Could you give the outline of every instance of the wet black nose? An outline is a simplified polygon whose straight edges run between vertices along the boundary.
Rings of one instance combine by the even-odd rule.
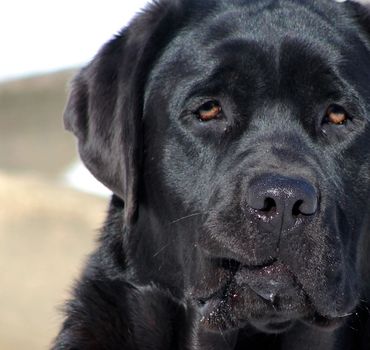
[[[247,194],[247,202],[256,218],[270,223],[271,230],[287,230],[304,221],[297,219],[303,216],[312,216],[317,212],[318,206],[318,193],[315,187],[309,181],[299,178],[293,178],[275,175],[264,175],[253,179],[250,183]]]

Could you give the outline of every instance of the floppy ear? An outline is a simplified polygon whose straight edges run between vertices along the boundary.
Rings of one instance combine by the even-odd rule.
[[[78,146],[81,159],[94,176],[117,195],[125,202],[125,215],[129,221],[136,209],[135,201],[140,159],[140,136],[139,123],[140,119],[138,101],[134,87],[134,79],[128,75],[124,54],[125,38],[121,36],[116,38],[104,46],[92,62],[80,71],[72,83],[70,95],[64,114],[64,122],[66,129],[73,132],[78,140]],[[124,87],[120,82],[122,78]],[[119,68],[122,63],[123,68]]]
[[[179,13],[177,1],[165,1],[154,3],[132,21],[130,25],[117,36],[103,47],[92,62],[80,71],[73,81],[69,98],[64,115],[65,128],[73,132],[78,139],[78,147],[81,158],[92,174],[125,202],[125,221],[127,225],[133,223],[136,217],[142,153],[142,132],[141,127],[143,104],[143,92],[147,75],[157,55],[165,44],[169,33],[173,32],[176,21],[174,14]]]

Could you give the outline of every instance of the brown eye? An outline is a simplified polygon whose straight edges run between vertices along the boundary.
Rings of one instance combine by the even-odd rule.
[[[349,117],[345,109],[339,105],[333,104],[327,109],[326,114],[324,119],[324,123],[327,123],[335,125],[343,125],[348,121]]]
[[[209,101],[202,105],[197,111],[198,116],[201,121],[209,121],[216,118],[221,114],[222,110],[221,106],[220,105],[217,101]]]

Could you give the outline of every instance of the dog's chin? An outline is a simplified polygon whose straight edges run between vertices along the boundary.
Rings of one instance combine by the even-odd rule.
[[[244,318],[239,318],[236,314],[240,315],[242,313],[247,314],[251,314],[252,310],[233,310],[227,300],[217,299],[211,299],[202,305],[201,310],[201,325],[205,330],[215,332],[224,332],[235,329],[252,328],[259,332],[270,334],[277,334],[286,332],[290,329],[297,323],[303,323],[307,326],[330,332],[342,326],[346,317],[339,317],[333,318],[322,316],[317,312],[309,309],[306,305],[302,305],[302,310],[308,310],[300,314],[296,313],[290,317],[286,314],[273,313],[266,315],[254,316],[247,316]]]
[[[282,333],[287,331],[291,328],[298,322],[303,323],[310,327],[312,327],[325,331],[330,332],[342,326],[345,318],[330,318],[322,316],[316,312],[311,316],[305,316],[301,318],[288,320],[271,318],[270,320],[259,321],[253,320],[247,322],[256,329],[264,333],[270,333],[275,334]]]
[[[270,266],[262,269],[254,269],[239,267],[228,281],[220,286],[220,289],[207,297],[198,299],[202,316],[201,323],[206,330],[218,332],[249,327],[261,332],[277,334],[285,332],[291,328],[298,322],[302,322],[308,326],[330,331],[336,329],[342,324],[345,317],[329,317],[321,315],[315,307],[315,303],[307,295],[299,284],[295,282],[294,276],[280,263],[275,263]],[[275,298],[267,292],[274,286],[278,286],[280,290],[275,290]]]

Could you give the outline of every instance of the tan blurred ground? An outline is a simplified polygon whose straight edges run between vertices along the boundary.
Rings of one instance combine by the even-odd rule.
[[[62,115],[67,96],[68,83],[75,71],[68,71],[13,82],[0,84],[0,169],[7,169],[20,172],[26,171],[56,177],[71,161],[72,157],[76,156],[75,151],[75,144],[73,136],[63,130]]]
[[[78,274],[85,255],[93,249],[93,239],[103,220],[106,205],[102,200],[67,189],[44,180],[27,176],[12,176],[0,174],[0,268],[1,278],[0,301],[0,349],[8,350],[23,349],[46,349],[57,332],[61,320],[56,309],[68,295],[68,290],[73,280]]]
[[[48,348],[60,325],[61,319],[58,309],[66,298],[73,281],[77,277],[86,256],[93,248],[98,229],[101,225],[104,217],[107,201],[66,188],[61,183],[62,172],[77,158],[74,138],[63,130],[62,121],[62,113],[66,97],[67,83],[73,72],[65,72],[48,76],[0,85],[0,350],[17,350],[21,349],[36,350]]]

